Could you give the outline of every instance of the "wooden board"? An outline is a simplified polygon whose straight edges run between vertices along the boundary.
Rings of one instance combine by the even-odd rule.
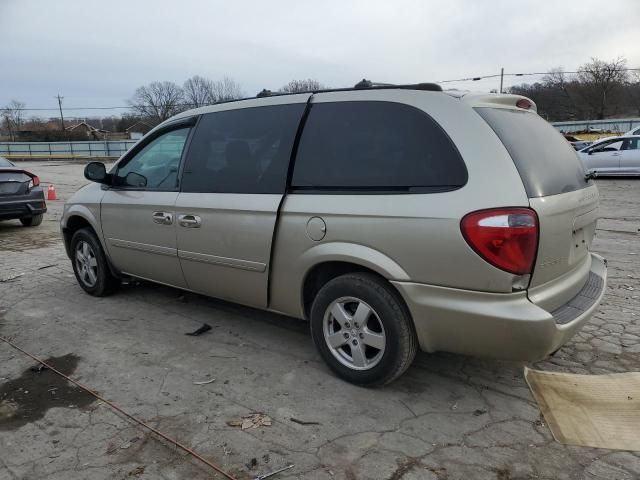
[[[539,371],[525,368],[525,378],[547,422],[556,441],[564,444],[621,450],[640,451],[640,372],[633,372],[618,374],[596,375],[581,375]]]

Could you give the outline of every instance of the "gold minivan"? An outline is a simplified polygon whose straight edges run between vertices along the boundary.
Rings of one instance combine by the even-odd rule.
[[[589,251],[598,219],[598,191],[569,143],[537,113],[534,102],[517,95],[446,93],[437,85],[380,86],[361,81],[357,88],[265,96],[219,104],[183,112],[154,128],[108,171],[102,163],[92,162],[85,169],[85,177],[93,182],[79,190],[66,204],[61,224],[67,250],[81,288],[98,297],[113,292],[123,278],[139,278],[310,321],[313,341],[331,369],[349,382],[369,386],[386,384],[404,373],[419,349],[524,360],[541,359],[559,349],[592,316],[606,289],[606,261]]]

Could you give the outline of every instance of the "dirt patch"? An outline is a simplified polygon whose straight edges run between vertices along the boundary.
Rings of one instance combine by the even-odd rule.
[[[75,408],[86,407],[94,401],[94,397],[70,384],[64,379],[48,369],[41,370],[36,367],[25,370],[20,377],[0,384],[0,430],[16,430],[25,425],[41,419],[50,408]],[[75,371],[79,361],[79,357],[71,354],[59,357],[51,357],[45,361],[64,374],[69,375]]]
[[[19,224],[14,224],[6,222],[0,225],[0,250],[7,250],[17,252],[45,247],[57,244],[61,242],[61,235],[59,231],[55,229],[46,229],[42,227],[24,227]]]

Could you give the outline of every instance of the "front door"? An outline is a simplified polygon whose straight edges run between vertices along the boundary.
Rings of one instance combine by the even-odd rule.
[[[623,139],[614,139],[600,143],[587,150],[588,155],[584,157],[585,167],[590,170],[595,170],[601,173],[608,173],[613,174],[617,173],[620,167],[621,149],[623,143]]]
[[[101,220],[104,237],[111,261],[118,270],[126,274],[178,287],[184,287],[185,283],[177,256],[175,203],[178,195],[178,173],[184,147],[191,127],[182,124],[153,135],[133,152],[118,163],[113,174],[112,185],[103,197],[101,204]]]
[[[176,227],[179,259],[189,289],[208,295],[258,307],[266,307],[268,302],[268,280],[272,243],[279,207],[284,194],[288,169],[295,137],[309,95],[296,95],[279,99],[288,103],[278,105],[233,109],[228,105],[222,105],[219,111],[203,115],[194,134],[185,163],[180,194],[176,202]]]

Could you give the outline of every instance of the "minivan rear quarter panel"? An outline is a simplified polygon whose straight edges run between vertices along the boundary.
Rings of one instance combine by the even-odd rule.
[[[377,252],[398,267],[387,272],[377,261],[373,269],[390,280],[403,280],[440,286],[499,293],[511,293],[515,277],[488,264],[468,246],[460,231],[460,219],[472,210],[508,206],[530,206],[520,177],[507,151],[488,125],[470,107],[447,95],[435,92],[392,90],[373,90],[358,92],[331,92],[314,95],[312,103],[351,101],[386,101],[402,103],[423,110],[441,126],[456,146],[466,165],[469,177],[466,185],[453,191],[434,193],[402,193],[370,194],[354,192],[293,192],[285,197],[276,236],[271,275],[270,305],[273,309],[296,316],[304,316],[301,286],[308,271],[320,262],[340,261],[369,266],[373,264],[367,257],[372,250]],[[307,235],[306,226],[311,217],[321,217],[326,225],[326,236],[320,241],[314,241]]]

